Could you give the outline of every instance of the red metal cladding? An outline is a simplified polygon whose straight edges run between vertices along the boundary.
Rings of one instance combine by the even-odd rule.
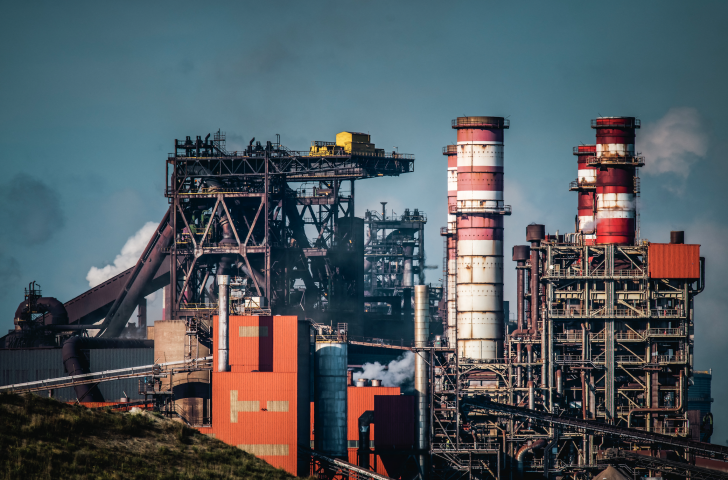
[[[374,421],[378,434],[374,443],[376,450],[393,449],[408,449],[413,447],[415,442],[414,434],[415,430],[414,397],[406,395],[398,396],[377,396],[374,400]]]
[[[348,387],[347,408],[348,412],[347,427],[347,439],[353,441],[358,441],[359,437],[358,426],[359,417],[366,411],[374,411],[375,405],[375,398],[379,396],[400,396],[400,387]],[[376,439],[376,430],[373,425],[370,431],[370,440]]]
[[[299,442],[299,429],[303,429],[302,439],[306,438],[305,432],[309,426],[308,412],[309,406],[307,402],[299,413],[297,398],[297,374],[291,373],[254,372],[249,373],[213,372],[213,422],[211,432],[221,441],[245,450],[265,460],[273,466],[284,469],[295,476],[298,472],[298,446],[308,446],[305,441]]]
[[[639,122],[633,117],[600,117],[591,123],[596,130],[596,155],[601,164],[597,172],[596,195],[596,244],[633,244],[635,239],[636,222],[635,179],[636,169],[633,163],[625,160],[635,155],[635,128],[639,128]]]
[[[294,316],[229,316],[229,342],[231,371],[241,373],[255,371],[266,372],[297,372],[297,359],[299,335],[298,319]],[[216,345],[217,337],[213,335],[213,359],[216,360],[217,349]],[[217,324],[217,315],[213,319],[214,328]]]
[[[651,278],[678,279],[690,279],[697,280],[700,276],[700,245],[680,244],[664,244],[650,243],[648,249],[648,273]]]

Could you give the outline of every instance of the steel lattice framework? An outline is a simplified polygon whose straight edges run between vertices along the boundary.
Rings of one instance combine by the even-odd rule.
[[[230,268],[239,295],[234,297],[233,311],[239,313],[270,312],[277,314],[300,314],[325,323],[333,314],[346,314],[357,318],[363,307],[363,220],[354,217],[354,182],[361,179],[398,175],[414,171],[413,155],[378,152],[320,155],[286,149],[280,142],[252,143],[243,151],[226,152],[224,134],[217,132],[213,139],[175,141],[175,151],[167,159],[166,194],[170,203],[173,240],[167,251],[170,263],[170,287],[165,293],[166,318],[182,319],[203,318],[214,312],[217,302],[215,276],[221,268]]]

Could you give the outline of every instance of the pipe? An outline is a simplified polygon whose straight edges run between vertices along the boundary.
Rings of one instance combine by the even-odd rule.
[[[163,251],[169,244],[173,236],[172,227],[170,223],[170,207],[163,218],[135,266],[124,288],[115,301],[102,324],[98,327],[101,331],[98,337],[112,338],[120,335],[143,296],[145,287],[150,283],[167,255]]]
[[[404,257],[403,264],[403,270],[402,287],[410,287],[414,286],[414,276],[413,261],[414,245],[410,244],[404,245],[403,253]],[[414,239],[411,240],[413,243]]]
[[[229,369],[229,352],[228,348],[229,342],[228,328],[229,318],[229,275],[217,275],[218,293],[218,368],[217,372],[227,372]]]
[[[358,450],[359,462],[359,466],[368,469],[370,468],[370,426],[374,420],[374,411],[370,410],[366,410],[358,419],[359,433],[359,446]]]
[[[658,413],[662,412],[667,413],[677,413],[682,410],[684,382],[683,377],[683,370],[679,370],[679,394],[678,398],[679,402],[677,406],[673,408],[656,407],[648,408],[635,408],[630,410],[628,414],[628,423],[627,427],[630,428],[631,426],[631,418],[633,413]]]
[[[700,265],[700,277],[698,286],[697,290],[693,291],[694,296],[699,294],[704,291],[705,285],[705,257],[699,257]]]
[[[528,387],[529,403],[529,407],[527,407],[531,410],[535,410],[535,386],[533,381],[528,381],[527,385]]]
[[[62,358],[65,371],[71,376],[83,374],[91,373],[89,362],[82,350],[93,349],[134,348],[153,348],[154,344],[153,341],[147,340],[125,339],[104,339],[74,336],[64,342],[62,349]],[[75,385],[74,388],[78,401],[95,402],[103,402],[104,398],[98,388],[94,388],[99,384],[83,384],[79,385]]]
[[[559,395],[563,395],[563,384],[562,371],[563,370],[559,369],[555,371],[556,381],[556,386],[557,394]]]
[[[525,444],[518,450],[515,457],[518,464],[518,471],[522,473],[524,470],[524,457],[527,452],[533,452],[533,450],[544,448],[548,442],[544,439],[539,439],[535,441],[530,445]]]
[[[429,376],[426,356],[427,350],[420,350],[415,352],[415,383],[414,387],[416,402],[416,428],[415,428],[417,448],[421,452],[429,451],[429,422],[428,399],[428,380]],[[429,291],[427,285],[416,285],[415,290],[415,310],[414,314],[415,332],[415,347],[423,349],[429,347]],[[418,460],[423,475],[427,468],[427,459],[425,453],[420,453]]]
[[[40,313],[44,314],[42,320],[44,325],[48,326],[53,325],[68,325],[68,315],[64,305],[54,297],[41,297],[36,300],[35,305],[36,309],[35,313]],[[14,324],[18,325],[20,321],[26,321],[26,316],[28,307],[27,300],[22,301],[16,310],[14,318]]]

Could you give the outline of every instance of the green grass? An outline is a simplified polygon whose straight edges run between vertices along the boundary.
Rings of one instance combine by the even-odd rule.
[[[180,423],[146,414],[119,413],[64,404],[54,400],[31,395],[0,394],[0,479],[170,479],[290,479],[295,478],[281,469],[276,469],[264,461],[238,449],[206,436]]]

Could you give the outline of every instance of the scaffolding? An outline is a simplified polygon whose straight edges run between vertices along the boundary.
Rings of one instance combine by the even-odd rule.
[[[584,245],[580,236],[548,236],[531,247],[533,256],[524,268],[523,311],[518,314],[519,324],[505,339],[504,359],[476,360],[459,357],[453,348],[429,348],[431,366],[431,450],[433,470],[438,478],[447,478],[458,472],[467,472],[475,478],[508,478],[505,472],[518,472],[517,479],[538,475],[561,475],[565,478],[586,478],[608,463],[605,451],[609,448],[650,452],[670,447],[686,462],[702,452],[688,418],[687,403],[693,365],[694,297],[704,289],[704,258],[700,258],[701,278],[660,278],[650,270],[650,243],[635,245]],[[537,415],[572,419],[583,423],[582,428],[570,428],[553,421],[540,421]],[[638,474],[656,470],[649,462],[632,463]],[[513,414],[508,408],[532,414],[530,418]],[[623,435],[606,430],[611,429],[645,434]],[[723,458],[728,450],[720,451],[706,454]],[[501,408],[481,408],[484,401]],[[533,301],[537,305],[537,316],[532,317]],[[534,271],[530,263],[535,257],[538,263]]]

